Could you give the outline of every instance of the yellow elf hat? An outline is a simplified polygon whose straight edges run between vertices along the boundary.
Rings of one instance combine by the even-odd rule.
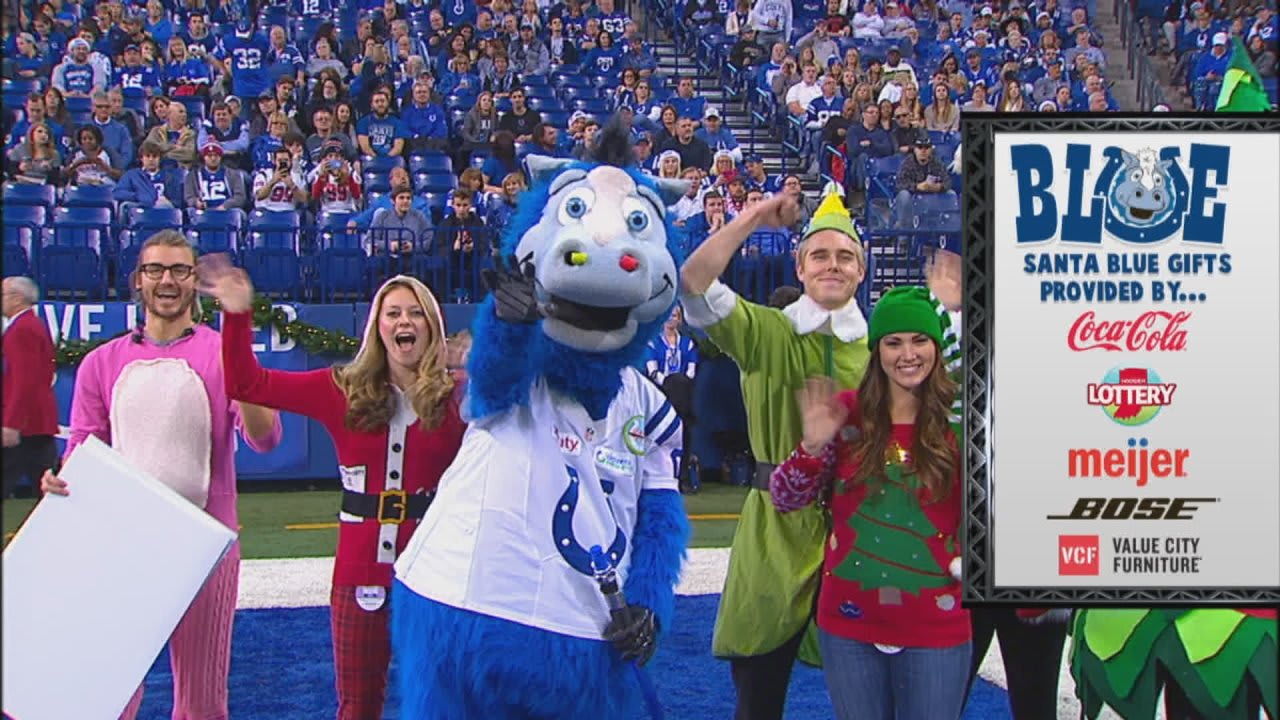
[[[822,201],[812,217],[802,236],[802,242],[817,232],[825,230],[835,230],[850,237],[861,251],[862,244],[859,236],[853,224],[852,219],[837,186],[829,183]]]

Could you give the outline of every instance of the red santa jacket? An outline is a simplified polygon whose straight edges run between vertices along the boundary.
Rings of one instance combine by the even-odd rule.
[[[53,384],[56,369],[54,347],[48,330],[32,308],[14,317],[0,344],[3,360],[3,427],[15,429],[23,436],[52,436],[58,432],[57,407]]]
[[[228,397],[310,417],[323,424],[333,440],[345,491],[385,498],[394,510],[397,497],[382,495],[386,491],[402,490],[409,496],[433,493],[442,474],[457,454],[465,427],[454,400],[449,401],[440,425],[430,431],[415,417],[408,423],[394,420],[387,426],[371,432],[352,429],[346,425],[347,400],[333,378],[332,368],[298,372],[263,369],[252,351],[252,322],[250,313],[225,313],[222,327],[224,373]],[[363,518],[342,512],[333,581],[335,585],[391,586],[392,565],[419,523],[411,518],[400,522],[385,522],[375,518]]]

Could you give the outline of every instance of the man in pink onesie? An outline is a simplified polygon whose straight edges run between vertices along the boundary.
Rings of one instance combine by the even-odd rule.
[[[71,437],[66,450],[68,455],[88,436],[93,434],[233,530],[238,531],[235,461],[236,431],[258,452],[268,452],[280,442],[282,431],[276,411],[231,401],[225,396],[219,333],[198,321],[194,250],[180,232],[163,230],[145,241],[131,283],[145,310],[145,323],[135,331],[98,347],[85,357],[77,371],[71,413]],[[173,720],[221,720],[228,717],[228,680],[232,624],[237,598],[240,549],[237,541],[213,573],[173,633],[169,643],[174,684]],[[67,494],[67,485],[49,472],[41,479],[44,492]],[[136,717],[144,694],[141,685],[120,717],[130,720]]]

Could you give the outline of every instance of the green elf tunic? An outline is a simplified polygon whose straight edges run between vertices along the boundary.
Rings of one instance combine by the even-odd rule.
[[[1262,704],[1271,718],[1280,717],[1277,696],[1277,631],[1276,610],[1204,609],[1095,609],[1078,611],[1073,622],[1071,668],[1077,694],[1089,719],[1096,719],[1105,704],[1126,718],[1154,718],[1160,691],[1157,666],[1163,666],[1172,682],[1178,685],[1199,714],[1214,720],[1258,720],[1247,712],[1249,676],[1261,691]]]
[[[774,465],[784,462],[802,438],[802,427],[796,396],[808,377],[831,376],[842,389],[858,386],[869,359],[866,321],[854,300],[837,311],[827,311],[805,295],[783,311],[748,302],[717,281],[703,295],[685,297],[684,304],[687,322],[705,331],[712,341],[739,365],[752,453],[758,462]],[[782,515],[773,506],[768,491],[753,488],[748,492],[737,527],[714,633],[713,654],[722,658],[757,656],[776,649],[810,624],[810,631],[801,650],[801,659],[815,665],[819,660],[811,618],[823,557],[823,548],[828,529],[824,510],[815,506]]]

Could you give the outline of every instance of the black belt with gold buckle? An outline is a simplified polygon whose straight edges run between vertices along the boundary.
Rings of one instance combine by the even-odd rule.
[[[344,489],[341,506],[343,512],[363,518],[374,519],[383,524],[400,524],[407,520],[421,520],[435,496],[434,492],[426,494],[409,494],[403,490],[389,490],[378,493],[359,493]]]

